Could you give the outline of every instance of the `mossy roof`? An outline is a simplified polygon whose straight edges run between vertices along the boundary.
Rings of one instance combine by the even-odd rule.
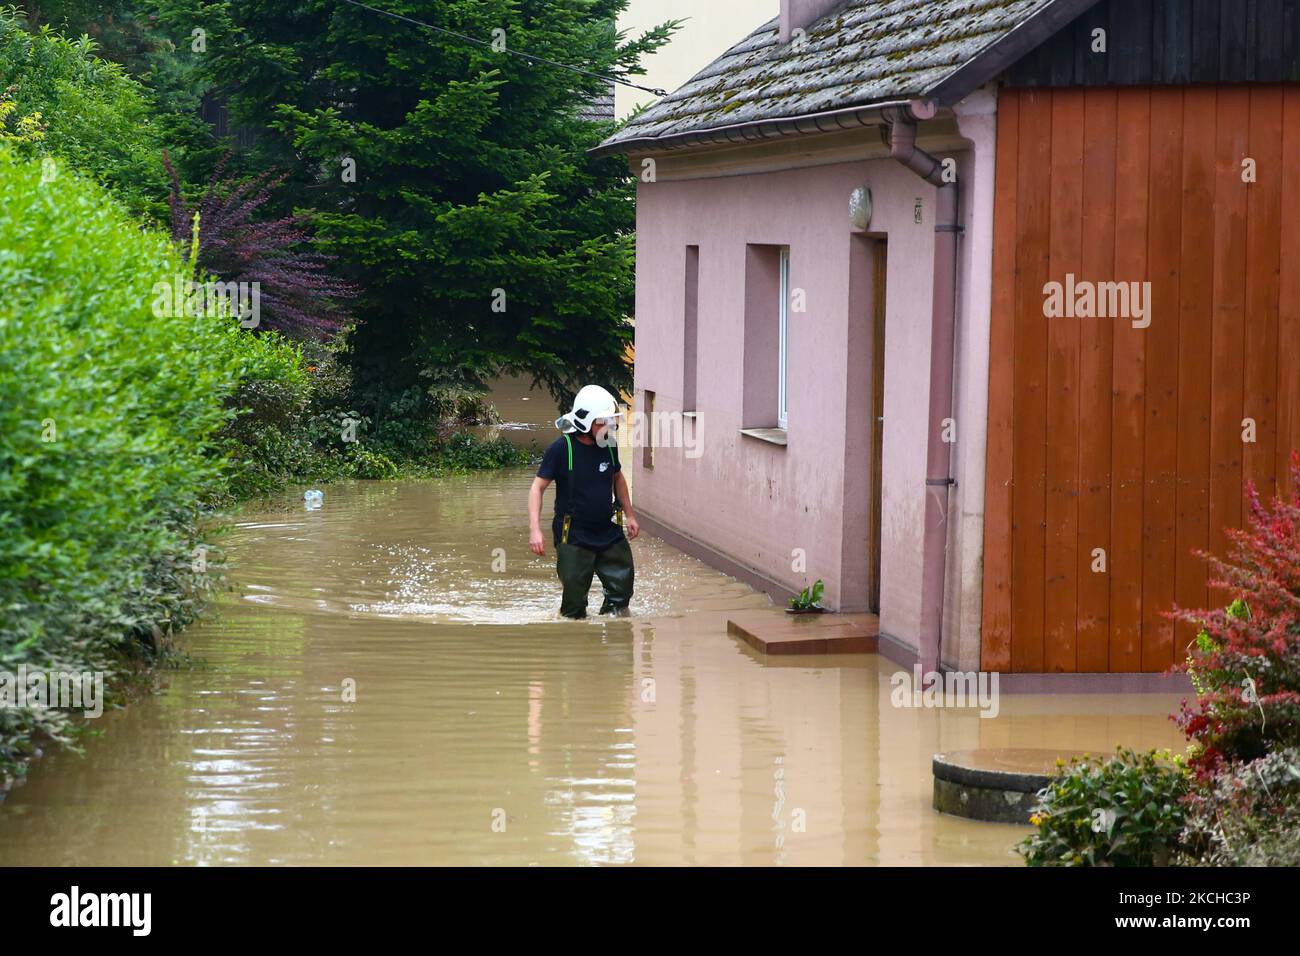
[[[793,118],[849,107],[927,96],[957,71],[1056,0],[849,0],[806,27],[806,38],[800,44],[778,42],[778,17],[763,24],[679,88],[634,118],[598,148],[604,153],[632,140],[669,137],[757,121]]]

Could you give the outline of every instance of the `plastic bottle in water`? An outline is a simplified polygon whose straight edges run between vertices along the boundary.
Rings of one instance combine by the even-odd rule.
[[[309,510],[315,510],[320,508],[323,502],[323,492],[314,489],[305,491],[304,496],[305,507]]]

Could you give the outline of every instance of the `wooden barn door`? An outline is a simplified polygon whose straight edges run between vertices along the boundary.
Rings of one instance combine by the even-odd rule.
[[[1205,564],[1192,551],[1226,552],[1224,529],[1243,523],[1243,482],[1252,480],[1266,497],[1286,488],[1289,454],[1300,438],[1300,86],[1256,86],[1003,90],[999,100],[982,643],[983,669],[1028,672],[1160,672],[1182,657],[1192,633],[1164,616],[1176,604],[1194,608],[1222,602],[1222,595],[1207,593]],[[1131,317],[1046,317],[1044,286],[1074,282],[1149,282],[1148,325],[1136,328]]]

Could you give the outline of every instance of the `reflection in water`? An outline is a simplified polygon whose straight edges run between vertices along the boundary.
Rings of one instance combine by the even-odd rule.
[[[198,662],[169,676],[166,691],[101,719],[82,756],[60,752],[35,763],[29,781],[0,805],[0,864],[516,864],[607,863],[763,864],[1017,863],[1011,848],[1025,829],[946,818],[930,810],[931,754],[968,747],[1179,746],[1168,696],[1003,697],[998,719],[980,719],[976,712],[892,708],[889,701],[891,662],[871,655],[765,660],[725,633],[728,610],[766,606],[767,598],[650,538],[634,542],[639,582],[631,619],[561,622],[554,615],[560,597],[552,563],[528,552],[524,504],[530,470],[421,482],[361,483],[328,487],[320,511],[245,515],[227,541],[231,586],[207,621],[186,633],[183,646]]]

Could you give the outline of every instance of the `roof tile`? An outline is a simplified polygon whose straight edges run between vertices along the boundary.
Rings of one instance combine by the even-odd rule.
[[[778,43],[778,17],[763,24],[676,90],[640,114],[602,144],[601,150],[632,140],[665,137],[755,121],[791,118],[842,108],[925,96],[966,63],[1054,0],[851,0],[806,27],[806,40],[799,46]]]

